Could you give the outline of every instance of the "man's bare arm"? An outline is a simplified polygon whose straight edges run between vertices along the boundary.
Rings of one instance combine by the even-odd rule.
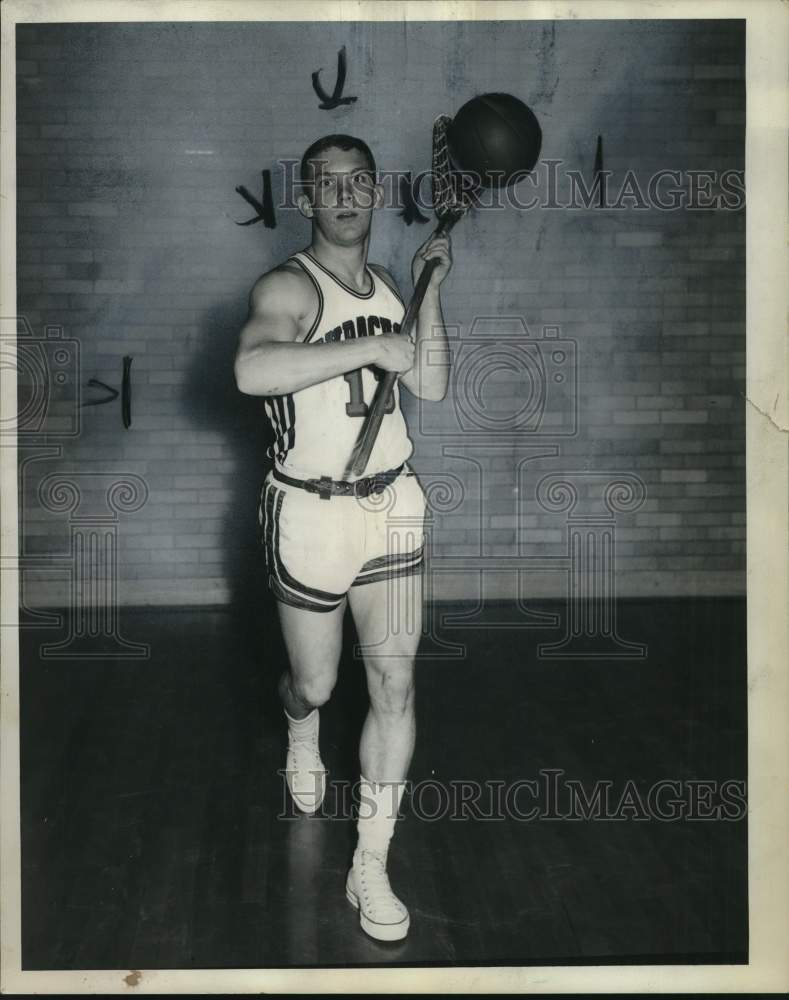
[[[413,362],[413,346],[394,335],[363,338],[341,342],[305,344],[298,340],[310,313],[314,313],[314,293],[308,280],[283,268],[269,272],[257,281],[251,292],[249,316],[241,331],[234,366],[237,387],[245,394],[261,396],[277,395],[295,391],[362,367],[374,364],[386,370],[407,371]]]
[[[445,398],[448,386],[451,360],[442,312],[438,285],[431,283],[420,308],[415,325],[415,353],[413,367],[407,372],[400,375],[400,382],[415,396],[430,401],[439,401]],[[376,265],[372,268],[397,292],[397,287],[393,277],[382,266]]]
[[[417,397],[430,401],[440,401],[445,398],[449,382],[451,359],[446,333],[438,288],[428,288],[418,314],[416,322],[416,341],[415,362],[413,368],[400,378],[402,383]]]

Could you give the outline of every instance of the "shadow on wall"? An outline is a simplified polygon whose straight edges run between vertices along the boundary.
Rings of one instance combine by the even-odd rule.
[[[237,613],[242,628],[254,628],[263,611],[274,613],[274,603],[266,584],[264,553],[259,544],[257,515],[260,490],[269,466],[265,453],[271,439],[261,399],[242,394],[235,384],[233,364],[240,329],[246,317],[246,300],[241,296],[238,301],[230,300],[219,303],[207,310],[201,323],[184,390],[183,405],[197,431],[209,431],[222,441],[222,455],[216,464],[222,473],[222,489],[230,492],[217,545],[222,555],[216,574],[223,577],[229,589],[231,610]],[[198,474],[212,475],[210,460],[204,468],[194,470]]]

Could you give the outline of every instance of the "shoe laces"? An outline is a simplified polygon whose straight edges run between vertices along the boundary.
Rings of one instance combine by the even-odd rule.
[[[359,871],[359,880],[363,891],[367,899],[379,895],[384,897],[393,895],[386,870],[386,854],[381,852],[366,850],[361,851]]]
[[[319,743],[317,734],[313,733],[306,736],[295,736],[291,734],[289,737],[289,746],[300,769],[308,764],[320,764]]]

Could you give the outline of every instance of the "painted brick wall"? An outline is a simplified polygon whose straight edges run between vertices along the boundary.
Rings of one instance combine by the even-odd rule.
[[[103,394],[86,386],[90,377],[120,388],[123,355],[132,355],[133,425],[124,431],[119,402],[82,408],[78,437],[26,439],[23,484],[26,556],[69,552],[69,511],[41,503],[40,483],[55,472],[76,477],[84,496],[100,491],[89,517],[100,510],[105,477],[137,476],[147,490],[145,504],[117,519],[119,598],[124,603],[226,601],[257,586],[256,502],[263,471],[262,405],[236,392],[231,363],[249,289],[257,275],[308,241],[308,226],[293,210],[279,209],[276,230],[234,224],[255,214],[234,190],[240,183],[259,195],[261,169],[273,169],[275,203],[285,184],[277,159],[297,159],[311,140],[329,131],[350,131],[368,139],[383,168],[420,170],[429,167],[429,126],[436,114],[453,110],[475,93],[497,89],[516,93],[534,108],[544,128],[543,160],[556,160],[562,200],[568,168],[591,180],[598,134],[614,200],[629,169],[644,187],[657,170],[680,170],[683,191],[690,171],[742,170],[744,163],[744,31],[740,22],[584,22],[548,23],[32,25],[18,28],[18,309],[40,338],[48,324],[79,341],[83,401]],[[563,593],[568,513],[537,499],[538,485],[547,474],[560,473],[579,494],[574,513],[601,514],[606,486],[624,476],[637,477],[646,490],[641,506],[615,515],[618,593],[744,593],[744,211],[637,208],[624,208],[480,210],[454,230],[455,267],[445,286],[444,307],[462,377],[443,404],[407,404],[416,447],[414,460],[437,510],[431,530],[436,596],[475,596],[482,571],[486,595],[501,597]],[[531,361],[551,365],[552,337],[564,340],[566,381],[546,400],[543,422],[514,434],[531,391],[511,359],[528,343]],[[405,224],[395,208],[377,218],[370,258],[389,266],[407,289],[410,257],[430,227]],[[309,73],[321,66],[330,91],[341,45],[348,54],[347,92],[359,100],[332,111],[319,110]],[[67,573],[43,566],[24,572],[28,603],[63,603]],[[485,372],[463,362],[477,346],[494,360]],[[536,193],[547,199],[548,167],[542,166]],[[575,433],[555,433],[572,414]],[[496,361],[502,343],[516,353]]]

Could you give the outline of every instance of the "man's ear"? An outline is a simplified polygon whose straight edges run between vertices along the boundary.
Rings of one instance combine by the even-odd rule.
[[[313,207],[308,196],[302,193],[297,198],[297,205],[301,214],[308,219],[313,219]]]
[[[373,208],[380,208],[384,202],[385,190],[383,185],[377,182],[374,187],[374,193]]]

